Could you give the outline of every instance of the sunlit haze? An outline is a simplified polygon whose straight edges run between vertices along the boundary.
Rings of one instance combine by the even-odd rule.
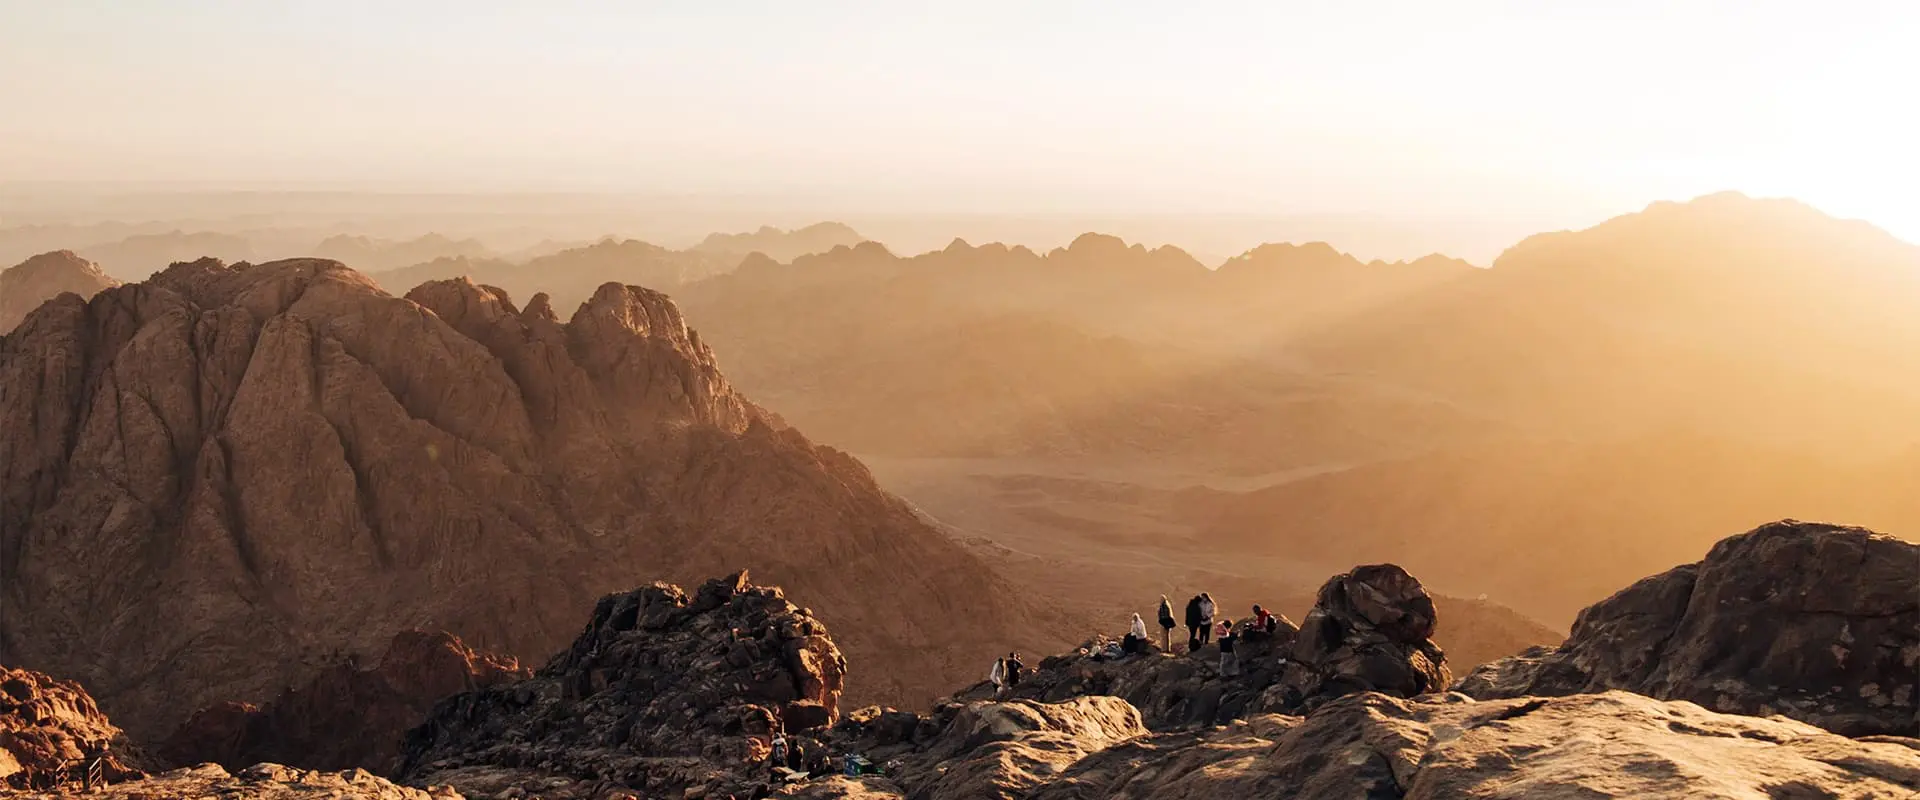
[[[1161,3],[613,3],[585,2],[1,0],[0,21],[0,180],[141,182],[457,190],[569,189],[768,196],[854,209],[1515,215],[1572,226],[1662,200],[1727,189],[1802,199],[1837,215],[1867,218],[1910,240],[1920,238],[1920,160],[1911,154],[1920,126],[1907,95],[1920,68],[1920,6],[1898,2],[1402,2],[1384,3],[1222,2],[1187,8]]]

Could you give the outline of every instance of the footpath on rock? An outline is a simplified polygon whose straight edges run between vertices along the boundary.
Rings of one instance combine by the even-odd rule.
[[[1592,608],[1562,647],[1474,671],[1452,688],[1445,654],[1432,644],[1432,598],[1414,577],[1391,565],[1367,565],[1329,579],[1300,626],[1281,619],[1267,635],[1242,640],[1226,661],[1213,643],[1179,654],[1091,641],[1077,651],[1044,659],[1013,687],[969,686],[923,712],[843,705],[843,691],[855,676],[822,620],[741,572],[685,590],[662,583],[602,598],[576,640],[528,678],[464,691],[442,700],[402,744],[397,784],[363,772],[310,772],[267,764],[233,772],[210,765],[112,785],[107,795],[126,798],[347,796],[591,800],[627,798],[1034,798],[1419,798],[1908,798],[1920,795],[1920,740],[1910,688],[1920,683],[1920,588],[1913,584],[1920,546],[1857,529],[1786,521],[1724,540],[1702,562],[1642,581]],[[1660,680],[1627,687],[1597,659],[1629,660]],[[1494,697],[1524,680],[1547,687],[1554,696]],[[1644,635],[1664,643],[1634,651],[1622,645]],[[104,721],[82,715],[76,724],[98,736]],[[1818,580],[1794,577],[1806,568],[1831,569]],[[1808,648],[1831,634],[1821,658]]]

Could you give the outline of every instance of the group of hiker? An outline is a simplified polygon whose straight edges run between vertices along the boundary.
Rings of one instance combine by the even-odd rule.
[[[1278,625],[1278,618],[1260,604],[1251,606],[1251,614],[1237,625],[1233,619],[1216,616],[1218,608],[1209,592],[1201,592],[1187,601],[1184,613],[1184,625],[1188,633],[1186,653],[1195,653],[1209,643],[1217,643],[1219,655],[1219,671],[1222,676],[1236,676],[1240,673],[1237,651],[1243,637],[1272,636]],[[1134,613],[1127,633],[1118,644],[1102,636],[1088,652],[1096,661],[1146,652],[1152,643],[1146,623],[1140,614]],[[1023,667],[1016,652],[996,660],[989,672],[989,682],[995,687],[995,697],[1004,696],[1020,683]],[[1174,653],[1171,636],[1178,623],[1172,602],[1163,594],[1157,610],[1157,620],[1161,630],[1159,649],[1169,653]]]

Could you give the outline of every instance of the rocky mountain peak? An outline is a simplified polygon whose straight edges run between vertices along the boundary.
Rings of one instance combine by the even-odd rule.
[[[858,462],[767,420],[726,381],[707,346],[662,293],[605,283],[563,323],[540,298],[519,311],[506,293],[461,280],[428,283],[401,299],[339,262],[303,258],[241,267],[208,260],[175,264],[147,281],[107,290],[90,302],[53,303],[24,333],[0,339],[0,531],[0,659],[81,679],[119,723],[142,736],[164,736],[193,710],[227,702],[262,704],[325,670],[339,650],[374,659],[397,629],[447,630],[482,650],[520,656],[549,654],[572,635],[576,610],[643,575],[683,579],[750,565],[853,626],[839,646],[877,672],[866,700],[930,699],[1011,639],[1031,612],[984,565],[883,492]]]
[[[663,583],[602,598],[582,633],[527,681],[466,693],[442,702],[425,722],[408,735],[403,778],[413,781],[459,781],[462,785],[538,787],[555,776],[584,783],[607,777],[658,796],[724,780],[742,764],[765,758],[774,736],[821,730],[837,720],[847,663],[820,620],[787,600],[780,589],[755,585],[744,572],[706,582],[691,592]]]
[[[104,289],[118,285],[117,281],[105,274],[98,265],[67,250],[58,250],[34,256],[15,266],[0,272],[0,335],[4,335],[16,327],[45,302],[66,293],[73,293],[85,299]]]

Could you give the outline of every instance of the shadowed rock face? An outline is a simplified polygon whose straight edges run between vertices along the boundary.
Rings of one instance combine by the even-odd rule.
[[[0,336],[10,332],[43,303],[64,293],[72,292],[85,300],[102,290],[119,284],[96,265],[68,251],[61,250],[35,256],[18,265],[0,272]]]
[[[301,690],[283,693],[263,706],[229,702],[199,710],[156,749],[155,756],[178,767],[213,762],[235,771],[263,761],[321,770],[366,769],[382,775],[397,771],[400,746],[406,731],[421,721],[437,701],[460,692],[531,677],[511,658],[502,660],[472,651],[450,634],[409,631],[395,636],[377,664],[363,671],[349,661],[322,672]]]
[[[79,684],[27,670],[0,668],[0,789],[46,789],[77,781],[85,783],[90,766],[95,780],[113,781],[141,777],[141,772],[125,763],[129,754],[119,728],[113,725]]]
[[[1660,698],[1686,700],[1727,713],[1788,716],[1847,735],[1920,735],[1916,693],[1920,691],[1920,545],[1859,529],[1786,520],[1717,543],[1703,560],[1645,579],[1582,612],[1567,641],[1557,649],[1541,648],[1483,666],[1462,680],[1458,690],[1481,698],[1568,694],[1618,688]]]
[[[602,784],[646,791],[647,796],[674,796],[691,786],[739,786],[747,764],[766,757],[773,733],[785,729],[799,743],[802,731],[816,731],[838,719],[846,662],[821,622],[786,600],[780,589],[755,586],[742,573],[705,583],[691,595],[666,583],[603,598],[581,636],[528,681],[452,696],[408,736],[402,776],[409,781],[444,782],[499,792],[515,786],[530,793],[561,788],[594,796]]]
[[[341,650],[372,656],[397,629],[451,630],[476,649],[520,655],[552,653],[574,633],[579,610],[641,576],[698,577],[752,567],[841,621],[848,658],[867,671],[866,699],[908,703],[964,681],[1016,631],[1039,630],[992,573],[879,489],[858,461],[772,425],[728,384],[706,347],[663,294],[609,283],[563,323],[542,296],[519,310],[500,292],[459,281],[427,284],[398,299],[338,262],[303,259],[232,269],[211,260],[171,266],[148,281],[48,303],[0,347],[0,659],[80,679],[130,732],[163,736],[195,709],[226,701],[258,703],[312,678]]]

